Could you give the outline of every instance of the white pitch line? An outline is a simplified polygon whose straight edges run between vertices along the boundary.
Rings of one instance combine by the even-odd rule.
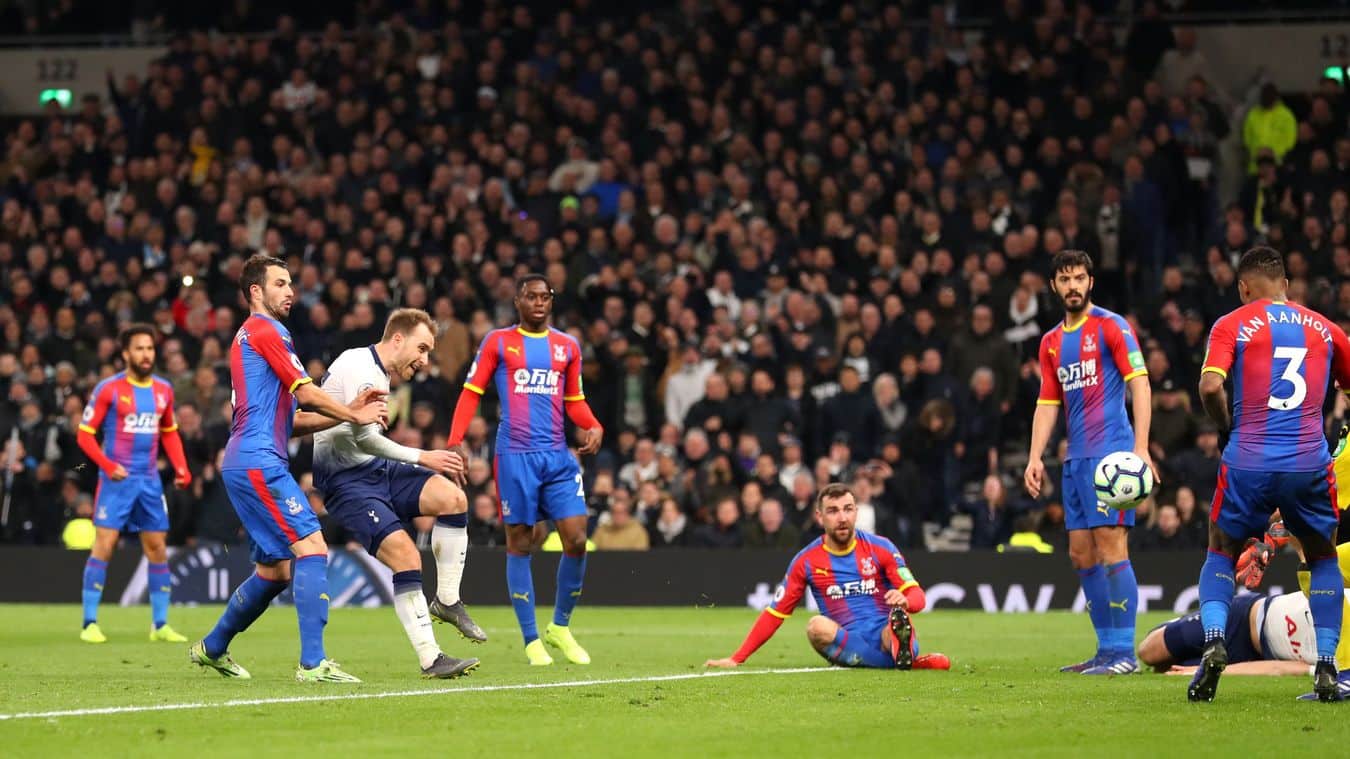
[[[759,670],[735,670],[656,676],[555,682],[474,686],[453,688],[409,690],[368,693],[354,693],[230,700],[221,702],[191,702],[172,704],[108,707],[38,712],[0,714],[0,721],[94,716],[135,713],[159,712],[266,705],[414,697],[468,693],[546,689],[641,683],[652,683],[736,676],[803,674],[842,671],[840,667],[809,667]]]

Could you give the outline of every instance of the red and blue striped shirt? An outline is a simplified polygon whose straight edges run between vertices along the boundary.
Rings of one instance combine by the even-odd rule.
[[[1331,461],[1324,430],[1323,407],[1330,379],[1334,378],[1343,390],[1350,389],[1350,342],[1342,329],[1331,320],[1299,304],[1260,299],[1247,304],[1220,318],[1212,327],[1202,371],[1232,379],[1233,431],[1223,454],[1222,463],[1237,469],[1256,471],[1322,471]]]
[[[885,621],[891,611],[884,599],[887,591],[893,589],[904,591],[918,585],[896,546],[886,538],[857,530],[852,546],[842,552],[836,552],[825,546],[823,538],[817,538],[795,556],[790,565],[781,588],[767,612],[784,619],[791,615],[809,588],[818,607],[825,616],[842,626]]]
[[[1092,306],[1080,324],[1070,328],[1061,323],[1042,338],[1039,350],[1042,379],[1038,404],[1065,405],[1068,446],[1066,459],[1099,458],[1114,452],[1134,450],[1134,435],[1126,410],[1126,384],[1133,378],[1147,375],[1145,363],[1136,337],[1123,317],[1104,308]]]
[[[91,434],[103,433],[102,451],[114,462],[125,468],[129,475],[157,475],[160,435],[177,429],[174,413],[174,393],[171,385],[165,379],[152,375],[147,383],[137,383],[124,372],[120,372],[98,383],[84,410],[80,429]]]
[[[290,333],[283,324],[267,316],[254,313],[248,318],[237,332],[230,350],[233,413],[230,437],[226,447],[221,469],[256,469],[289,465],[287,446],[298,405],[293,394],[297,386],[311,381],[294,350]]]
[[[500,400],[501,416],[497,434],[496,453],[566,450],[564,414],[564,403],[584,400],[581,375],[581,351],[578,342],[571,336],[553,328],[535,334],[517,326],[492,331],[483,340],[464,385],[465,389],[482,395],[490,381],[494,383]]]

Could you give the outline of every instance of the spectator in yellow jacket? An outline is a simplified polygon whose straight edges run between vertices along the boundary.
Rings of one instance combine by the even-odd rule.
[[[1259,104],[1248,112],[1243,126],[1243,141],[1248,153],[1248,174],[1257,173],[1257,159],[1263,151],[1269,150],[1278,163],[1297,141],[1297,122],[1291,110],[1280,100],[1278,91],[1274,84],[1268,83],[1262,87]]]

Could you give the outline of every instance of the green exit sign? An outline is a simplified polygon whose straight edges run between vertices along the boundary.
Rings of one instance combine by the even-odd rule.
[[[73,94],[71,90],[67,89],[45,89],[40,92],[39,99],[39,106],[44,107],[50,102],[56,102],[63,108],[69,108],[73,100]]]

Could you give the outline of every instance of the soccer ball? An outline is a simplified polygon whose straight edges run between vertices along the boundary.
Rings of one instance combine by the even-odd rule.
[[[1132,509],[1151,494],[1154,484],[1153,473],[1148,466],[1140,457],[1129,451],[1122,451],[1109,454],[1100,461],[1094,473],[1094,488],[1099,501],[1109,507],[1121,510]]]

